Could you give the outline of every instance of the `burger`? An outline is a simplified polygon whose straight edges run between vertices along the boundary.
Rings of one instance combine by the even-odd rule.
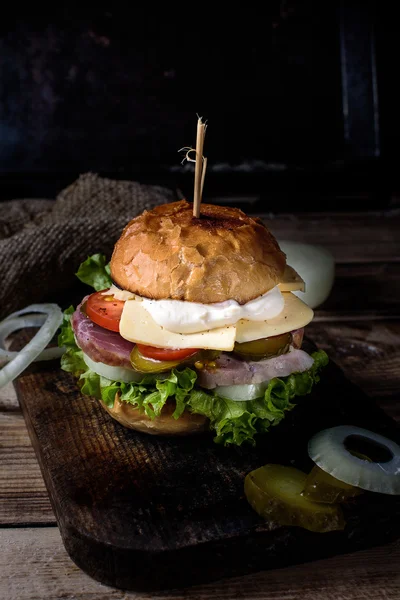
[[[109,261],[103,254],[89,255],[76,272],[77,278],[92,288],[76,307],[70,306],[64,313],[59,342],[64,349],[60,366],[75,377],[81,393],[99,400],[102,407],[123,426],[146,434],[180,436],[208,432],[217,444],[230,445],[254,444],[294,408],[299,397],[309,394],[320,378],[321,369],[329,362],[326,353],[321,349],[309,354],[302,348],[304,330],[315,314],[294,292],[305,291],[305,282],[289,264],[276,239],[260,219],[247,215],[239,209],[202,203],[199,217],[194,217],[192,203],[182,200],[158,206],[135,217],[127,224],[115,245]]]

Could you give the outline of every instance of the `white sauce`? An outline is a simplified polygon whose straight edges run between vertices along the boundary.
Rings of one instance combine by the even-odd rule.
[[[235,300],[229,300],[219,303],[205,304],[174,300],[152,300],[129,293],[112,286],[107,294],[113,294],[115,298],[123,300],[134,299],[143,303],[144,308],[148,311],[155,322],[169,331],[177,333],[194,333],[235,324],[241,319],[252,321],[266,321],[274,318],[281,313],[284,307],[284,299],[281,291],[277,286],[261,296],[243,305],[238,304]]]

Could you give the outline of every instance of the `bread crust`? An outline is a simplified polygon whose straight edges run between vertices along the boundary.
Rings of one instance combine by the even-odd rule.
[[[239,209],[206,204],[201,204],[201,215],[199,219],[194,217],[192,203],[182,200],[159,206],[136,217],[127,224],[114,248],[110,265],[112,278],[116,285],[123,289],[147,298],[183,300],[208,304],[233,299],[243,304],[265,293],[277,285],[281,279],[286,265],[286,256],[280,249],[276,240],[260,219],[249,217]]]
[[[209,421],[205,416],[191,413],[187,410],[177,419],[172,416],[176,406],[174,401],[167,401],[162,410],[161,415],[151,419],[143,412],[126,402],[121,402],[117,393],[115,397],[114,406],[111,408],[100,401],[101,406],[116,420],[122,425],[128,428],[152,435],[167,436],[180,436],[191,435],[203,432],[208,430]]]

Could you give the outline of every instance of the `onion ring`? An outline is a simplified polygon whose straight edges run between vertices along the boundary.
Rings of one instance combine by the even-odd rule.
[[[104,377],[112,381],[119,381],[128,383],[141,381],[145,375],[145,373],[140,373],[132,369],[121,367],[110,366],[104,363],[94,361],[87,355],[83,352],[83,359],[88,368],[100,376]]]
[[[2,358],[9,362],[0,370],[0,389],[17,377],[33,362],[37,360],[50,360],[59,356],[65,351],[61,348],[52,348],[45,350],[47,345],[52,339],[63,320],[63,315],[60,307],[55,304],[34,304],[9,315],[0,325],[0,359]],[[20,352],[8,352],[4,347],[6,338],[11,332],[22,328],[32,326],[40,326],[39,330],[26,346]],[[44,314],[47,317],[34,316],[19,318],[20,316],[36,312]]]
[[[217,396],[230,400],[235,401],[248,401],[263,397],[266,390],[269,382],[264,383],[256,384],[249,384],[226,386],[217,386],[214,391]]]
[[[400,495],[400,447],[394,441],[374,432],[354,426],[338,426],[321,431],[312,437],[308,444],[308,453],[311,459],[323,470],[337,479],[346,483],[365,490],[386,494],[395,495]],[[391,458],[374,462],[369,462],[354,455],[345,447],[346,438],[355,437],[383,448]]]

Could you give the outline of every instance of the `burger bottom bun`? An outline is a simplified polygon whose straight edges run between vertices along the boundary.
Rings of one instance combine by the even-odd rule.
[[[169,401],[165,404],[160,415],[151,420],[145,413],[125,402],[121,402],[117,393],[112,409],[100,401],[101,406],[116,420],[122,425],[128,428],[152,435],[179,436],[190,435],[208,430],[209,420],[202,415],[193,414],[186,410],[177,420],[172,415],[176,407],[175,402]]]

